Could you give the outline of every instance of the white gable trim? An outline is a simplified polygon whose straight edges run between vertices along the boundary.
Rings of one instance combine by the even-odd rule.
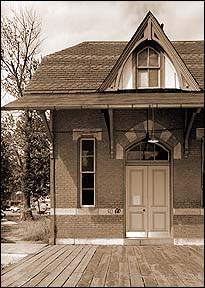
[[[122,54],[118,60],[110,73],[99,89],[101,91],[114,91],[119,89],[120,79],[124,67],[128,59],[133,52],[139,44],[146,40],[153,40],[161,46],[170,59],[176,69],[180,84],[181,89],[189,91],[200,91],[200,88],[198,84],[195,80],[183,61],[168,38],[151,12],[149,12],[139,27],[137,31],[127,45]],[[186,88],[186,82],[189,85]]]

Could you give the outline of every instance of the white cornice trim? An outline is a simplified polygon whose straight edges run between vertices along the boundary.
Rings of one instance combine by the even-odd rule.
[[[57,238],[56,240],[56,244],[74,244],[78,245],[83,244],[103,245],[123,245],[124,243],[124,239],[122,238],[108,238],[110,239],[104,238],[88,238],[84,239],[78,238]]]
[[[204,215],[204,209],[202,208],[174,208],[173,210],[173,214],[176,215]]]
[[[80,208],[56,208],[55,211],[55,215],[59,216],[68,215],[66,216],[73,215],[95,215],[111,215],[109,216],[118,215],[123,215],[123,209],[121,208],[115,207],[117,208],[93,208],[84,207]],[[50,211],[50,215],[54,215],[54,208],[51,208]]]
[[[204,239],[196,238],[174,238],[174,245],[204,245]]]

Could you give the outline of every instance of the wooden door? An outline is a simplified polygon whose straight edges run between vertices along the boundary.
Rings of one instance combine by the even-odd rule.
[[[169,237],[170,226],[169,197],[169,166],[126,166],[126,181],[127,185],[126,194],[126,237]]]
[[[127,166],[127,191],[126,200],[127,204],[126,223],[127,228],[126,237],[147,237],[147,166]]]
[[[169,237],[170,224],[169,205],[170,200],[169,193],[169,166],[149,166],[148,169],[149,172],[148,177],[148,191],[149,195],[148,204],[149,209],[148,218],[148,237]]]

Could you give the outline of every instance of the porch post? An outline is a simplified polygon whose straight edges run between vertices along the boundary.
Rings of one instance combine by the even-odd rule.
[[[55,111],[51,110],[50,111],[50,127],[49,127],[53,137],[52,136],[50,155],[50,194],[52,195],[53,211],[53,219],[52,224],[53,224],[51,228],[53,233],[53,237],[50,239],[50,243],[48,244],[52,244],[55,245],[56,243],[56,231],[57,233],[56,226],[56,200],[55,181],[55,176],[56,178],[55,171],[55,144],[54,129]]]
[[[114,157],[114,137],[113,133],[114,135],[113,131],[114,133],[113,124],[113,109],[110,109],[109,107],[108,112],[109,116],[110,128],[110,134],[109,132],[110,138],[110,154],[112,160]]]
[[[37,110],[38,114],[40,115],[47,133],[47,135],[50,141],[50,195],[52,195],[53,213],[53,223],[52,227],[53,237],[50,239],[49,244],[51,244],[55,245],[56,243],[56,217],[56,200],[55,181],[55,153],[54,149],[55,145],[54,130],[54,124],[55,112],[54,110],[50,110],[50,120],[49,124],[45,114],[45,110]]]

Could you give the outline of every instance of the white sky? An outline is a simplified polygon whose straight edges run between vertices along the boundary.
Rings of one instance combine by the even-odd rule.
[[[42,47],[42,56],[64,49],[84,41],[100,41],[104,40],[121,41],[129,41],[135,32],[141,22],[149,10],[152,12],[160,23],[164,23],[164,31],[170,40],[199,40],[204,39],[204,1],[1,1],[1,15],[9,15],[12,7],[17,10],[19,6],[33,7],[42,19],[42,37],[44,40]]]
[[[41,55],[44,56],[69,47],[84,41],[129,41],[149,10],[151,11],[160,23],[164,23],[164,31],[170,40],[200,40],[204,39],[204,1],[1,1],[1,15],[11,15],[11,8],[17,10],[21,7],[33,8],[38,14],[42,21],[42,38],[44,39],[41,50]],[[7,97],[4,97],[4,105]]]

